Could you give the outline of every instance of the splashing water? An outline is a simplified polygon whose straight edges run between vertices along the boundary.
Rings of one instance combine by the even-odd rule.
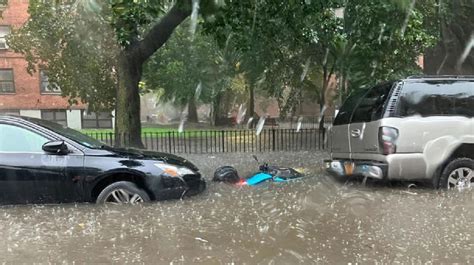
[[[256,135],[260,135],[261,131],[262,132],[265,122],[266,118],[262,116],[262,118],[261,116],[257,124],[256,131]]]
[[[240,125],[244,119],[246,112],[247,111],[243,104],[241,104],[239,108],[239,109],[236,119],[236,123]]]
[[[452,263],[469,264],[472,260],[472,234],[471,228],[474,224],[473,192],[444,192],[415,188],[407,189],[405,184],[381,185],[367,180],[367,187],[363,187],[361,180],[337,181],[320,170],[321,160],[328,158],[325,152],[310,152],[260,153],[259,159],[277,165],[306,169],[308,177],[286,183],[270,183],[257,187],[238,188],[224,184],[209,183],[209,189],[205,193],[187,199],[153,203],[135,207],[98,206],[93,204],[2,207],[0,215],[0,236],[6,239],[1,244],[2,261],[9,264],[49,262],[54,263],[111,263],[116,262],[166,264],[216,263],[235,264],[301,264],[396,263],[425,263],[435,260],[439,263]],[[218,166],[233,165],[242,176],[253,174],[256,169],[248,153],[224,153],[219,155],[189,154],[185,157],[200,168],[203,176],[210,177]]]
[[[471,51],[474,47],[474,31],[471,35],[470,39],[467,43],[465,48],[457,63],[457,67],[460,68],[461,68],[462,64],[464,63],[466,59],[469,55]]]
[[[311,61],[311,57],[308,57],[308,58],[305,63],[303,71],[301,76],[300,81],[303,82],[309,70],[310,65]]]
[[[196,31],[198,19],[199,9],[199,0],[192,0],[192,11],[190,19],[191,19],[190,32],[192,38],[194,38],[195,33]]]
[[[202,83],[200,80],[196,88],[195,95],[195,100],[199,100],[202,90]]]
[[[416,1],[417,0],[412,0],[412,1],[407,11],[407,14],[403,25],[401,31],[401,36],[403,37],[404,35],[409,22],[410,17],[415,5]]]
[[[302,127],[303,117],[299,117],[297,123],[297,127],[296,132],[300,132],[300,131]]]

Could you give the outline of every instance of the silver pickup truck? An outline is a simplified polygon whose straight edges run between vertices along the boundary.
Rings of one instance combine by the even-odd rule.
[[[331,160],[325,160],[326,171],[334,175],[344,177],[357,175],[377,179],[426,181],[436,188],[460,189],[474,187],[474,76],[421,76],[380,84],[367,90],[356,91],[349,96],[341,108],[330,131],[331,143]]]

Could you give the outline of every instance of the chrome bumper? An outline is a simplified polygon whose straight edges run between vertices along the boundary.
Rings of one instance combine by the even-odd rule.
[[[378,179],[382,179],[386,178],[387,174],[388,165],[387,164],[370,161],[362,161],[340,160],[325,160],[324,165],[327,172],[331,174],[339,177],[350,176],[360,176],[373,178]]]

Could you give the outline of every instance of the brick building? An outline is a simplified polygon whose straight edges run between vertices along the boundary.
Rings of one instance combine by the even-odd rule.
[[[67,98],[62,97],[60,87],[54,84],[48,82],[47,72],[41,69],[31,75],[26,71],[27,63],[23,56],[10,50],[6,42],[6,36],[10,33],[11,29],[20,28],[28,19],[28,0],[0,0],[0,7],[2,10],[2,16],[0,19],[0,114],[14,114],[50,120],[63,124],[75,129],[90,128],[113,128],[113,119],[109,113],[102,113],[98,115],[86,112],[86,105],[69,105]]]

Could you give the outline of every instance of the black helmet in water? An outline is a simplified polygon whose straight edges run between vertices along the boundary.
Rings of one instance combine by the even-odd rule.
[[[240,178],[235,168],[231,166],[224,166],[217,169],[216,170],[214,174],[213,181],[218,182],[234,183],[238,183],[240,180]]]

